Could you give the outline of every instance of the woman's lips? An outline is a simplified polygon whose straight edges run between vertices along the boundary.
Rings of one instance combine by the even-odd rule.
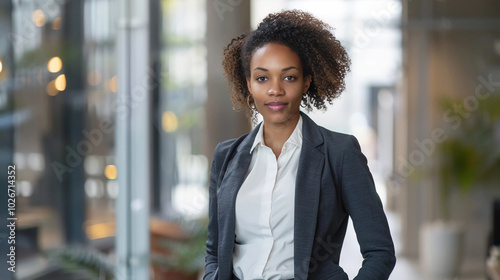
[[[265,104],[267,107],[274,111],[278,111],[284,109],[288,104],[289,103],[279,102],[275,101],[277,102],[270,102]]]

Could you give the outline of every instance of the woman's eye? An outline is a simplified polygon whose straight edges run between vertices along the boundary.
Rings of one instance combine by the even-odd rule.
[[[285,79],[287,81],[292,81],[296,79],[294,76],[286,76]]]
[[[256,80],[260,82],[266,81],[268,79],[265,77],[258,77]]]

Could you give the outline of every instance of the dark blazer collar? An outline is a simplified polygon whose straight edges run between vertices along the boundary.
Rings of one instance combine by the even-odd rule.
[[[308,143],[314,147],[317,147],[323,144],[323,135],[321,134],[319,126],[308,116],[305,113],[301,112],[300,113],[303,119],[303,128],[302,132],[303,136],[303,140],[307,141]]]
[[[307,279],[307,278],[314,239],[318,212],[321,180],[324,164],[324,155],[320,148],[324,141],[320,129],[308,116],[301,112],[303,119],[303,142],[296,179],[295,198],[294,246],[294,261],[295,279]]]
[[[238,147],[237,149],[237,153],[247,153],[244,155],[248,154],[248,156],[251,156],[250,151],[256,136],[258,133],[259,129],[262,124],[262,122],[255,127],[241,143]]]

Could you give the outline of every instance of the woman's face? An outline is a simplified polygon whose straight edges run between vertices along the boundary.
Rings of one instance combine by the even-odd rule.
[[[299,118],[299,110],[303,94],[308,90],[311,78],[310,75],[304,78],[302,64],[297,54],[288,47],[277,43],[268,43],[255,51],[250,62],[250,76],[247,80],[248,89],[254,100],[256,108],[263,117],[265,124],[280,125],[291,125],[295,126]]]

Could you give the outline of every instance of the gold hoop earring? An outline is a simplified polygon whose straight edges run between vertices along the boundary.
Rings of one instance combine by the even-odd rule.
[[[251,95],[249,94],[246,99],[248,108],[251,109],[253,109],[253,107],[250,103],[250,99]]]
[[[258,112],[255,106],[255,103],[251,104],[250,103],[251,94],[249,94],[246,99],[247,104],[248,108],[250,111],[250,119],[251,123],[255,126],[257,125],[258,120],[257,116]]]

